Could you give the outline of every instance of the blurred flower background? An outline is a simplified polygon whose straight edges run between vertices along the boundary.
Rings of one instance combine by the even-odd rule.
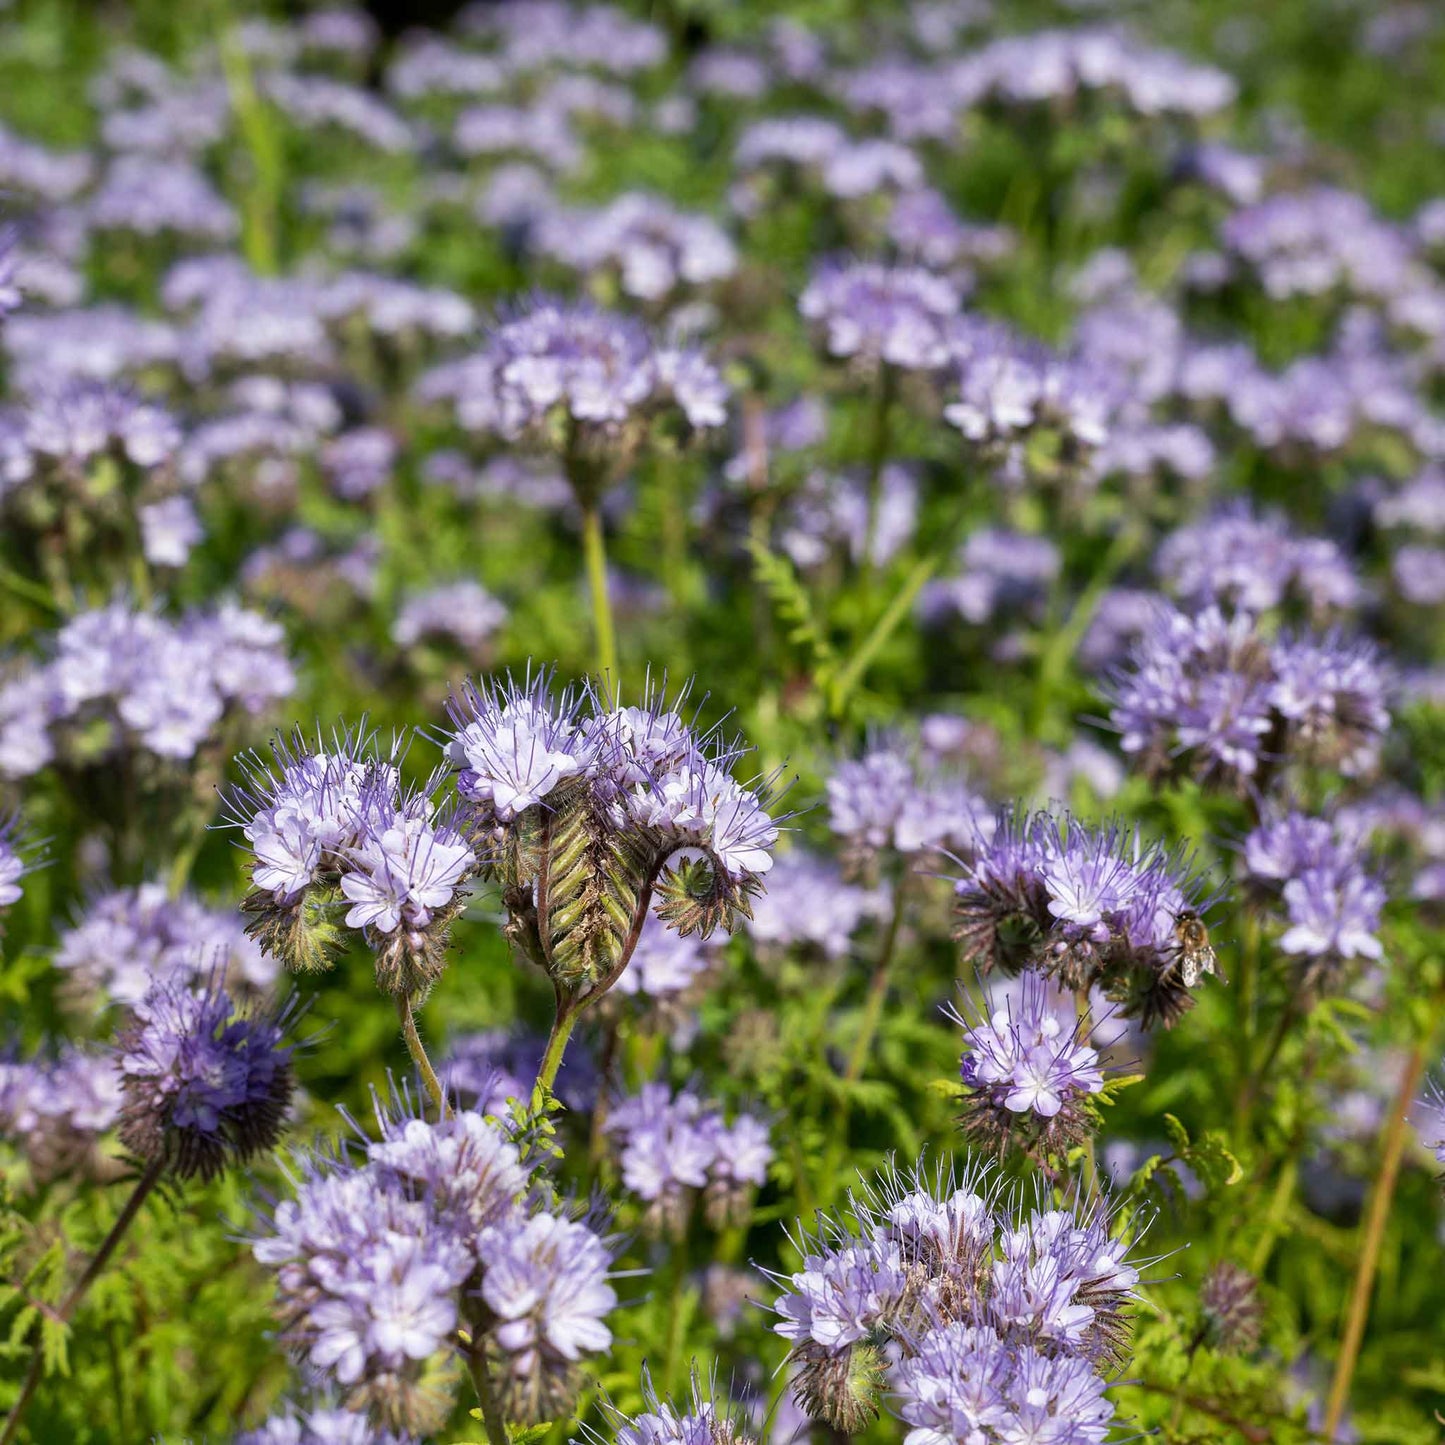
[[[1020,0],[317,3],[0,0],[0,1442],[486,1445],[1014,1445],[1112,1441],[1433,1443],[1445,1402],[1445,11],[1410,0]]]

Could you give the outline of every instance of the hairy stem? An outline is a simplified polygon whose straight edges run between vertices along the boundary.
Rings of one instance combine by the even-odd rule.
[[[107,1263],[148,1196],[161,1177],[165,1162],[163,1156],[151,1162],[137,1181],[130,1195],[113,1225],[83,1273],[71,1288],[52,1316],[59,1323],[67,1325],[86,1294]],[[44,1352],[37,1340],[21,1391],[0,1435],[0,1445],[9,1445],[16,1437],[23,1416],[40,1382],[44,1368]]]
[[[552,1090],[570,1037],[581,1009],[559,994],[557,1011],[533,1088],[530,1104],[530,1112],[534,1117],[540,1115]]]
[[[1407,1114],[1421,1083],[1425,1065],[1426,1042],[1422,1040],[1413,1050],[1403,1072],[1384,1141],[1380,1170],[1363,1229],[1357,1267],[1342,1339],[1329,1394],[1323,1436],[1326,1441],[1334,1441],[1345,1408],[1366,1325],[1381,1248],[1399,1174],[1407,1133]]]
[[[605,543],[601,512],[596,500],[583,502],[583,546],[594,624],[597,669],[605,682],[616,688],[618,677],[615,635],[608,588]]]
[[[474,1338],[465,1351],[467,1365],[480,1403],[483,1421],[489,1445],[509,1445],[509,1435],[490,1379],[484,1341]]]
[[[423,1085],[437,1110],[439,1118],[445,1119],[449,1113],[443,1088],[431,1064],[417,1029],[411,997],[404,994],[398,996],[396,1002],[398,1015],[401,1022],[403,1037],[410,1055],[421,1077]]]

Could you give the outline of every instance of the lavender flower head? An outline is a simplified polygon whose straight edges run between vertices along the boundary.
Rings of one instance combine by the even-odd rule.
[[[1107,1383],[1083,1358],[1053,1355],[1003,1338],[991,1327],[951,1324],[927,1333],[898,1369],[899,1413],[912,1428],[904,1438],[905,1445],[1008,1445],[1021,1440],[1047,1440],[1058,1445],[1101,1445],[1111,1434],[1115,1408],[1105,1395]]]
[[[1161,604],[1126,665],[1116,670],[1108,686],[1113,724],[1122,733],[1121,745],[1152,778],[1185,771],[1208,783],[1237,790],[1261,786],[1288,764],[1333,768],[1348,776],[1364,775],[1374,767],[1389,720],[1386,674],[1374,647],[1333,634],[1267,637],[1250,613],[1224,614],[1215,604],[1189,614]]]
[[[920,267],[890,267],[874,262],[827,263],[817,271],[799,299],[800,314],[821,329],[828,354],[872,370],[882,364],[905,370],[933,371],[945,365],[949,358],[948,323],[958,312],[963,298],[954,282]]]
[[[42,1183],[78,1174],[86,1177],[99,1172],[98,1141],[115,1126],[123,1106],[122,1078],[112,1054],[94,1054],[67,1044],[55,1056],[19,1061],[0,1058],[0,1137],[16,1143],[27,1160],[33,1179]]]
[[[96,995],[127,1006],[138,1005],[158,982],[193,987],[208,972],[223,969],[232,988],[255,990],[268,989],[275,979],[275,966],[247,936],[233,910],[210,908],[189,892],[173,898],[165,886],[154,882],[100,894],[91,900],[72,926],[61,931],[53,958],[54,966],[63,972],[70,987],[88,996]]]
[[[1201,880],[1192,873],[1188,858],[1109,825],[1095,829],[1065,815],[1009,813],[955,885],[956,932],[964,957],[983,970],[1000,969],[1008,974],[1034,967],[1070,991],[1098,985],[1126,1018],[1139,1018],[1146,1028],[1159,1021],[1170,1027],[1192,1003],[1191,984],[1198,981],[1179,925],[1206,910]],[[1199,972],[1214,971],[1212,961]]]
[[[845,847],[845,863],[849,872],[863,876],[873,871],[881,855],[888,853],[907,858],[946,849],[970,855],[993,830],[995,810],[958,778],[936,769],[926,759],[916,760],[900,739],[877,739],[859,760],[847,760],[837,765],[827,785],[830,825]]]
[[[715,1389],[705,1389],[695,1366],[692,1373],[690,1408],[684,1409],[657,1397],[649,1372],[644,1364],[642,1382],[643,1411],[633,1416],[626,1415],[608,1402],[604,1406],[607,1423],[606,1435],[584,1426],[584,1438],[588,1445],[608,1445],[609,1440],[615,1440],[616,1445],[756,1445],[753,1432],[737,1418],[737,1412],[717,1403]]]
[[[248,781],[231,796],[231,815],[251,846],[253,890],[243,905],[253,916],[248,929],[264,949],[298,971],[326,968],[341,938],[330,912],[344,904],[344,926],[360,930],[375,952],[378,985],[384,992],[410,995],[428,988],[443,971],[451,923],[466,901],[465,882],[478,868],[474,850],[447,806],[438,807],[434,797],[443,779],[439,772],[418,789],[401,785],[397,745],[384,753],[374,734],[337,730],[328,749],[318,737],[314,746],[300,734],[274,740],[269,764],[253,754],[240,759]]]
[[[292,1048],[284,1043],[285,1014],[241,1013],[221,987],[213,981],[196,990],[161,982],[142,1000],[120,1038],[118,1066],[124,1082],[120,1134],[125,1145],[147,1163],[161,1166],[175,1178],[214,1177],[230,1159],[241,1163],[274,1147],[280,1135],[293,1090]]]
[[[865,920],[882,915],[888,903],[882,888],[866,888],[845,881],[835,862],[796,849],[778,857],[769,876],[768,891],[754,906],[754,916],[748,925],[748,934],[763,948],[804,949],[831,960],[848,956],[854,934]]]
[[[1369,866],[1361,834],[1336,820],[1278,809],[1270,811],[1245,839],[1242,859],[1245,878],[1256,897],[1282,906],[1286,925],[1279,947],[1296,961],[1302,987],[1315,992],[1335,982],[1344,968],[1359,959],[1370,965],[1382,959],[1384,950],[1378,935],[1387,893]]]
[[[720,427],[726,419],[728,388],[702,353],[657,345],[645,327],[630,318],[589,307],[542,299],[495,329],[486,348],[468,362],[456,392],[457,415],[465,427],[510,441],[520,439],[570,459],[572,485],[600,486],[617,474],[642,443],[654,418],[679,417],[688,429],[700,432]]]
[[[686,1232],[694,1196],[705,1191],[709,1220],[719,1227],[745,1218],[754,1191],[764,1182],[773,1154],[766,1123],[752,1114],[739,1113],[729,1125],[720,1110],[686,1088],[674,1096],[665,1084],[646,1084],[640,1093],[617,1102],[607,1119],[606,1131],[617,1140],[623,1186],[646,1204],[649,1229],[679,1238]]]
[[[1102,1091],[1105,1080],[1098,1053],[1089,1043],[1087,1022],[1072,1017],[1073,1010],[1037,973],[1025,972],[1020,993],[995,1005],[986,997],[965,1015],[950,1008],[950,1016],[964,1029],[961,1074],[967,1093],[961,1123],[967,1136],[1001,1153],[1011,1144],[1057,1157],[1089,1134],[1095,1121],[1087,1109],[1087,1098]]]
[[[1361,600],[1361,586],[1339,548],[1328,540],[1295,537],[1280,517],[1257,519],[1243,507],[1224,510],[1201,522],[1178,529],[1167,537],[1155,557],[1155,571],[1180,600],[1195,607],[1216,603],[1256,614],[1281,606],[1288,598],[1303,602],[1312,616],[1320,617],[1352,608]]]
[[[1127,1356],[1127,1309],[1140,1279],[1116,1216],[1100,1208],[1052,1209],[1028,1202],[1020,1188],[1005,1188],[986,1168],[957,1175],[939,1170],[931,1177],[920,1168],[907,1176],[889,1172],[851,1198],[845,1220],[821,1217],[816,1234],[796,1239],[803,1270],[774,1277],[783,1291],[775,1303],[775,1331],[791,1342],[795,1397],[808,1415],[852,1432],[875,1415],[887,1348],[913,1359],[943,1362],[927,1351],[927,1340],[937,1331],[987,1331],[1011,1348],[1012,1359],[1034,1351],[1050,1360],[1074,1362],[1093,1376]],[[919,1397],[940,1404],[938,1393],[918,1388]]]
[[[27,855],[17,813],[0,814],[0,913],[19,900],[23,892],[21,880],[38,865]]]

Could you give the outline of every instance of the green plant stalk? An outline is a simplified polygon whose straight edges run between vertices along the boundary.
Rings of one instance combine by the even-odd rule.
[[[280,269],[277,239],[279,207],[284,187],[284,159],[272,120],[255,88],[254,77],[248,56],[225,22],[224,5],[218,5],[217,27],[221,32],[220,56],[228,94],[254,169],[253,182],[246,195],[243,210],[243,245],[248,263],[259,275],[276,275]]]
[[[870,581],[875,571],[874,556],[882,493],[882,475],[891,445],[891,420],[897,388],[897,372],[888,362],[880,362],[872,412],[867,459],[867,504],[862,563],[864,577]]]
[[[165,1161],[161,1156],[150,1163],[140,1177],[117,1218],[84,1272],[67,1294],[53,1316],[60,1324],[68,1324],[88,1291],[105,1267],[119,1243],[163,1173]],[[10,1445],[15,1440],[23,1416],[40,1382],[44,1367],[44,1352],[37,1341],[21,1391],[0,1435],[0,1445]]]
[[[423,1085],[437,1110],[440,1119],[448,1118],[449,1111],[441,1083],[431,1064],[417,1029],[411,997],[400,993],[395,1001],[407,1049],[421,1077]]]
[[[917,562],[898,592],[840,673],[836,676],[829,690],[829,705],[835,717],[841,715],[852,693],[877,655],[908,614],[920,591],[941,564],[944,556],[940,551]]]
[[[583,503],[583,541],[585,565],[593,615],[597,668],[604,681],[614,688],[618,683],[618,673],[615,634],[608,587],[605,542],[600,508],[594,500]]]
[[[1379,1173],[1363,1229],[1357,1266],[1342,1339],[1328,1398],[1323,1440],[1333,1442],[1343,1415],[1366,1326],[1380,1254],[1401,1165],[1407,1133],[1407,1114],[1419,1089],[1424,1074],[1426,1041],[1421,1039],[1408,1058],[1396,1096],[1383,1147]]]
[[[509,1445],[508,1431],[492,1386],[486,1358],[485,1342],[473,1338],[465,1352],[468,1369],[478,1396],[489,1445]]]
[[[559,994],[556,1013],[531,1095],[530,1112],[533,1117],[540,1116],[552,1091],[567,1045],[582,1009]]]
[[[901,929],[907,883],[906,877],[895,888],[892,910],[870,981],[860,1028],[849,1057],[844,1077],[846,1083],[855,1083],[861,1076],[880,1022],[890,980],[891,971]],[[842,1124],[846,1125],[847,1108],[846,1101],[841,1111]]]

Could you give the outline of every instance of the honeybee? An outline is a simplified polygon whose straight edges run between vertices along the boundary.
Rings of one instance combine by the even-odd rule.
[[[1184,911],[1175,916],[1174,939],[1177,947],[1183,983],[1188,988],[1193,988],[1205,974],[1214,975],[1219,973],[1217,956],[1212,946],[1207,928],[1195,911]]]

